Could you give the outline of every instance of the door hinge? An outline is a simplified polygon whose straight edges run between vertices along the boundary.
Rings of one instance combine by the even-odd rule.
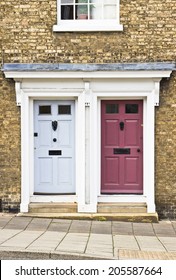
[[[38,137],[38,133],[34,132],[34,137]]]

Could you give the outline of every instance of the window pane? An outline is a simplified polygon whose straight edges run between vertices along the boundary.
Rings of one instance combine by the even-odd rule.
[[[39,112],[40,116],[42,114],[51,114],[51,106],[49,105],[47,106],[43,105],[45,106],[41,105],[43,106],[39,106]]]
[[[88,5],[78,5],[80,6],[76,5],[77,14],[77,18],[80,19],[88,19]]]
[[[61,19],[64,20],[73,20],[73,5],[63,5],[65,6],[61,6]]]
[[[116,19],[116,5],[105,5],[104,8],[104,19]]]
[[[91,19],[102,19],[103,17],[102,8],[102,4],[97,4],[95,5],[96,4],[92,5],[92,8],[90,5],[90,11]]]
[[[71,105],[59,105],[58,108],[58,114],[67,114],[65,115],[71,114]]]
[[[126,111],[124,112],[132,114],[138,113],[138,104],[126,104]]]
[[[99,0],[61,0],[61,19],[63,20],[84,19],[116,19],[117,17],[117,0],[103,0],[105,1]]]
[[[106,104],[106,113],[109,114],[114,114],[119,113],[119,111],[118,104]]]
[[[61,4],[70,4],[74,3],[74,0],[61,0]]]

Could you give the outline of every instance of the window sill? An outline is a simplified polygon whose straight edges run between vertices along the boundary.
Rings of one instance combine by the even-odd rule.
[[[116,20],[78,20],[74,21],[70,20],[62,20],[60,24],[56,25],[53,26],[53,31],[56,32],[75,32],[73,31],[80,32],[87,32],[106,31],[123,31],[123,25],[118,24]]]

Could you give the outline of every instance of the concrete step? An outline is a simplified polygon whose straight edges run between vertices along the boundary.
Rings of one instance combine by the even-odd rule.
[[[30,203],[29,206],[29,213],[37,213],[35,214],[44,213],[77,213],[77,203]]]
[[[147,207],[146,203],[98,203],[97,210],[98,213],[147,213]]]

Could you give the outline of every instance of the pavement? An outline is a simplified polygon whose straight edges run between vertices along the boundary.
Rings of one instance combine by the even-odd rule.
[[[176,260],[176,221],[163,220],[158,223],[137,223],[131,222],[75,220],[44,218],[22,217],[12,214],[8,214],[0,213],[0,259],[43,259],[82,260],[89,259],[93,260],[110,259],[128,260],[132,259],[153,260]]]

